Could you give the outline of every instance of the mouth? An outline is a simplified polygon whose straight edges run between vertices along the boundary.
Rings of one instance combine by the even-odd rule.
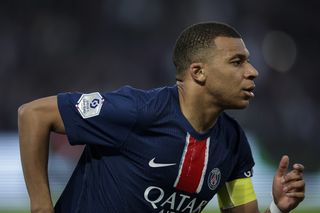
[[[253,98],[255,96],[253,92],[255,88],[254,84],[253,86],[248,87],[243,89],[242,90],[247,97]]]

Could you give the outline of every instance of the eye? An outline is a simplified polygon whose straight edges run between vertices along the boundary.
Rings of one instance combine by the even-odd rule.
[[[245,63],[250,63],[249,59],[236,59],[232,61],[231,60],[231,64],[236,67],[238,67]]]
[[[241,65],[243,62],[242,60],[233,60],[235,61],[231,61],[231,64],[237,67]]]

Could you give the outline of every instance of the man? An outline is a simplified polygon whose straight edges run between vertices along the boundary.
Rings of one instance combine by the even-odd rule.
[[[247,107],[250,99],[254,97],[255,79],[259,74],[249,62],[249,53],[239,33],[231,27],[225,24],[212,22],[193,25],[182,32],[176,43],[173,60],[176,67],[177,85],[145,91],[126,86],[116,91],[101,94],[97,92],[88,94],[66,93],[33,101],[19,108],[19,130],[22,165],[31,203],[31,212],[81,212],[144,213],[201,212],[211,198],[217,193],[221,212],[244,213],[254,213],[259,211],[251,179],[254,162],[245,134],[239,125],[223,111],[227,109],[241,109]],[[50,131],[66,133],[71,144],[86,144],[85,149],[72,176],[54,209],[51,199],[47,176],[48,140]],[[282,156],[273,181],[273,202],[267,212],[288,212],[297,206],[304,198],[303,165],[294,163],[292,170],[287,174],[289,160],[287,156]]]

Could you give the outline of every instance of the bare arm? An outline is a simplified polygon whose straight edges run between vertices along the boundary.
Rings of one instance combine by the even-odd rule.
[[[47,164],[48,166],[49,137],[51,131],[61,133],[65,133],[64,126],[58,109],[56,96],[39,99],[21,106],[18,111],[18,122],[20,146],[20,152],[23,171],[30,199],[31,212],[53,212],[53,208],[48,181]]]

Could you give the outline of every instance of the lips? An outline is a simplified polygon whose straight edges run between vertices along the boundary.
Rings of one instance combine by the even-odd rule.
[[[244,92],[246,96],[254,98],[252,97],[254,97],[254,93],[253,92],[255,88],[254,84],[253,86],[248,87],[243,89],[243,93]]]

